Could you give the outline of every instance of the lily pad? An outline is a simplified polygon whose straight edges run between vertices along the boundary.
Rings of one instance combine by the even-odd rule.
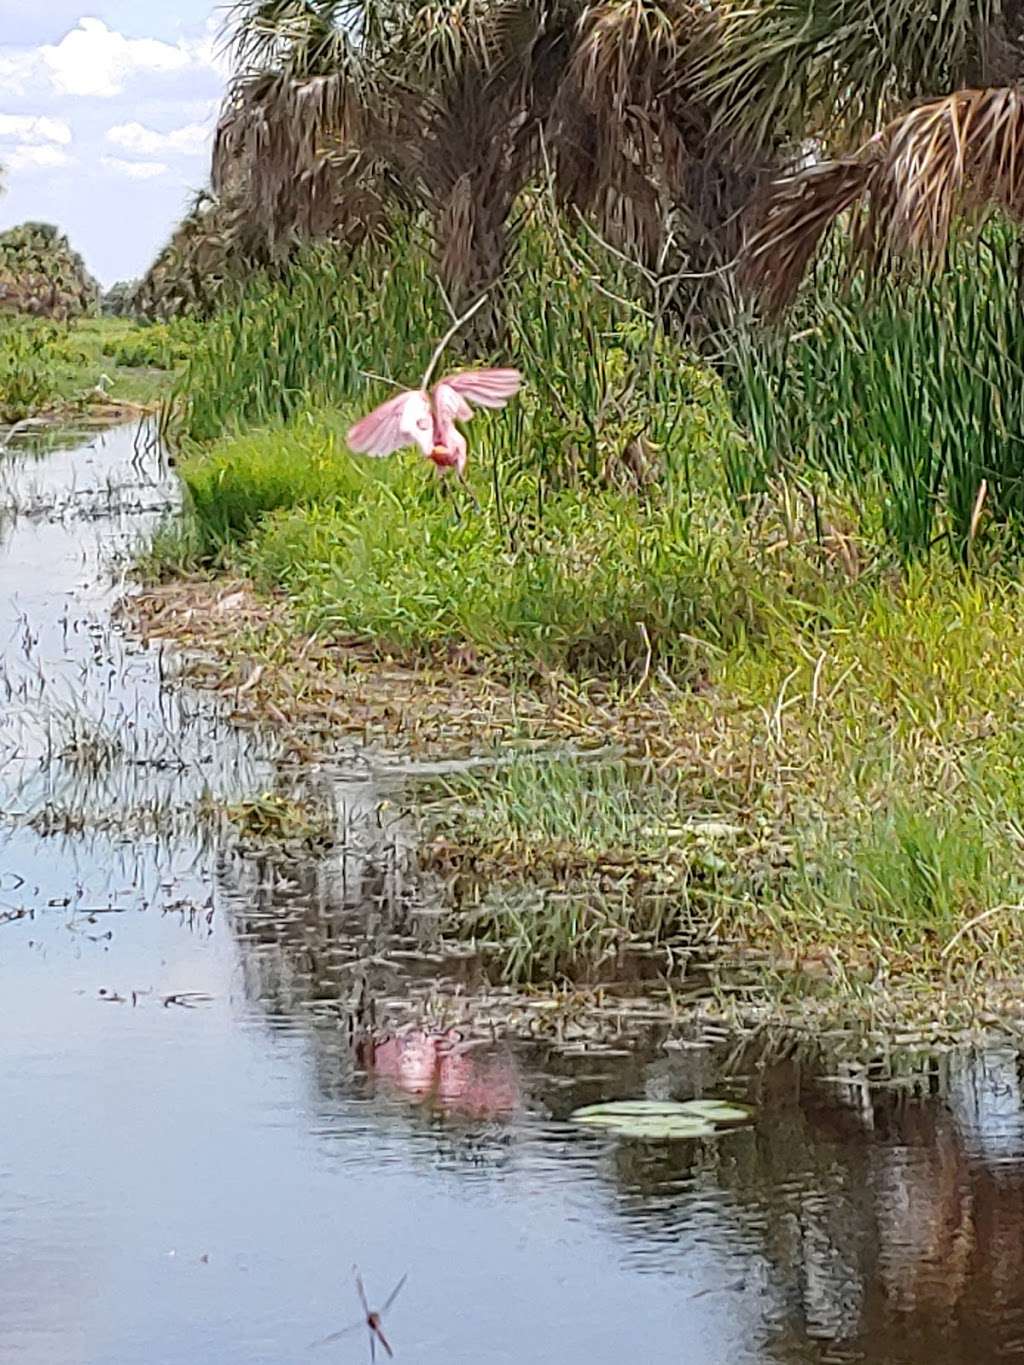
[[[749,1107],[713,1098],[685,1101],[624,1100],[586,1106],[575,1111],[570,1117],[577,1123],[599,1128],[627,1137],[655,1140],[673,1140],[714,1137],[753,1120],[753,1112]]]

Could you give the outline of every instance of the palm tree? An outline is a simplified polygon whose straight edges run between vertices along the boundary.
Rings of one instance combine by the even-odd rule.
[[[905,183],[913,127],[925,138],[926,116],[900,130],[892,118],[906,101],[971,83],[1007,81],[1024,67],[1018,48],[1024,0],[238,0],[229,19],[235,69],[216,137],[212,183],[216,198],[245,210],[221,215],[246,235],[248,263],[284,262],[301,239],[326,236],[353,245],[403,213],[423,216],[434,236],[438,274],[455,308],[500,279],[514,241],[523,191],[550,168],[563,209],[584,216],[614,247],[682,276],[700,276],[675,296],[689,319],[729,302],[730,267],[740,251],[743,217],[752,201],[766,212],[744,257],[745,278],[776,307],[790,295],[825,230],[845,209],[872,204],[858,241],[895,249],[904,234],[919,240],[929,213],[920,205],[907,232],[883,203]],[[1007,136],[1014,116],[991,95],[983,121],[978,101],[946,110],[946,156],[969,124],[972,134]],[[934,154],[919,190],[934,197],[942,162]],[[806,172],[778,173],[805,153],[810,142],[819,160]],[[956,193],[975,200],[981,188],[979,164]],[[765,201],[760,190],[774,176],[777,183]],[[1003,184],[1000,203],[1016,192]]]
[[[698,269],[730,260],[738,243],[737,211],[757,179],[732,152],[741,138],[714,135],[714,111],[689,74],[696,58],[714,42],[718,19],[700,0],[447,0],[396,0],[242,0],[233,13],[236,74],[224,109],[214,155],[214,189],[240,189],[276,249],[286,252],[297,237],[335,233],[342,222],[395,203],[426,211],[436,241],[439,275],[455,306],[501,277],[515,229],[515,204],[546,163],[552,166],[562,204],[588,217],[615,244],[650,262],[661,256],[670,229],[679,259]]]
[[[933,266],[942,258],[954,216],[995,206],[1019,218],[1024,207],[1018,159],[1024,146],[1024,106],[1013,82],[1024,75],[1024,0],[763,0],[759,5],[724,11],[721,42],[702,64],[701,82],[720,110],[719,126],[724,133],[741,132],[756,145],[785,146],[796,165],[777,177],[752,207],[749,236],[741,258],[741,281],[760,296],[768,313],[778,313],[793,299],[803,276],[825,236],[840,217],[850,215],[853,255],[874,268],[900,254],[922,255]]]
[[[623,247],[647,266],[662,260],[673,270],[707,277],[691,294],[686,312],[705,311],[711,290],[720,295],[724,268],[735,256],[739,243],[739,214],[773,160],[773,153],[753,148],[744,129],[721,131],[721,115],[704,68],[721,41],[721,7],[698,0],[607,0],[597,5],[581,5],[568,67],[556,107],[552,135],[562,201],[594,220],[613,244]]]
[[[214,144],[211,184],[215,195],[244,201],[255,225],[264,234],[269,257],[286,256],[297,237],[326,235],[346,219],[346,197],[362,185],[368,128],[374,108],[375,6],[348,0],[238,0],[228,22],[236,71],[223,105]]]

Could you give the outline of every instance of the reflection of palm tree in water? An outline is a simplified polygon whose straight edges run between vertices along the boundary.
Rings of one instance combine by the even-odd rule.
[[[889,1158],[878,1172],[877,1191],[880,1248],[878,1312],[890,1339],[905,1340],[908,1349],[929,1349],[932,1360],[1024,1359],[1024,1119],[1016,1058],[1006,1067],[997,1056],[976,1054],[953,1065],[944,1103],[904,1106],[898,1122],[900,1142],[882,1150]]]
[[[792,1079],[803,1098],[789,1125],[773,1136],[755,1184],[770,1216],[766,1244],[776,1283],[787,1303],[771,1348],[779,1361],[805,1360],[810,1339],[840,1346],[843,1359],[953,1365],[1024,1357],[1024,1154],[1019,1117],[1014,1161],[1005,1146],[995,1155],[958,1098],[958,1082],[984,1064],[976,1057],[952,1061],[925,1098],[877,1090],[868,1108],[843,1120],[841,1106],[816,1099],[806,1077]]]
[[[879,1243],[878,1284],[886,1314],[922,1316],[933,1328],[943,1328],[959,1312],[975,1248],[971,1179],[963,1143],[952,1115],[943,1106],[907,1104],[896,1120],[894,1139],[878,1150],[872,1167]]]

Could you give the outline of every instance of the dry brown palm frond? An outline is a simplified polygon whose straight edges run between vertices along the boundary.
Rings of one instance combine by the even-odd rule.
[[[873,195],[887,246],[896,251],[921,251],[938,260],[945,250],[953,217],[994,206],[1018,220],[1024,219],[1024,93],[1019,86],[963,91],[923,104],[890,124],[884,134],[887,150],[883,171]]]
[[[774,181],[757,211],[758,227],[745,244],[740,260],[737,276],[739,287],[759,296],[768,314],[779,314],[794,298],[808,265],[837,216],[858,204],[866,193],[878,159],[869,155],[821,163]]]
[[[923,103],[890,122],[856,157],[816,164],[773,183],[742,253],[740,278],[761,297],[769,314],[780,312],[791,300],[824,235],[841,214],[860,205],[861,211],[853,217],[852,255],[875,269],[897,255],[917,256],[934,269],[944,258],[954,217],[975,217],[995,208],[1024,222],[1024,91],[1016,86],[961,91]]]
[[[216,196],[244,197],[272,251],[283,256],[296,239],[315,234],[329,218],[340,147],[352,159],[358,157],[375,99],[372,64],[368,61],[365,28],[377,12],[370,0],[242,0],[231,9],[228,24],[236,70],[222,108],[213,150],[212,187]],[[343,188],[348,188],[353,177],[346,171]]]
[[[575,31],[572,54],[548,128],[560,201],[594,217],[607,237],[646,260],[659,251],[661,229],[681,191],[689,162],[702,155],[701,141],[707,130],[707,119],[689,96],[686,72],[695,52],[706,39],[711,21],[707,8],[694,0],[607,0],[584,6]]]
[[[237,185],[243,177],[249,186],[250,206],[273,240],[294,219],[301,178],[315,171],[322,161],[325,146],[359,147],[365,121],[362,97],[354,91],[348,72],[312,77],[297,81],[287,72],[255,75],[237,82],[227,102],[216,133],[212,166],[212,186],[217,195]]]
[[[423,16],[437,10],[430,0],[403,35],[402,49],[415,55],[404,67],[405,77],[387,90],[389,118],[376,126],[368,142],[430,214],[440,278],[454,307],[459,308],[500,279],[514,235],[513,208],[538,162],[539,132],[564,71],[568,47],[565,37],[565,16],[554,6],[529,0],[461,0],[455,7],[445,5],[448,21],[457,20],[455,34],[423,36]],[[485,311],[474,320],[475,332],[487,331],[491,314]],[[469,38],[463,30],[477,23],[478,36]]]
[[[580,92],[589,109],[619,118],[627,117],[632,109],[646,107],[665,94],[678,78],[685,62],[690,59],[694,32],[705,24],[704,7],[681,0],[657,3],[646,0],[609,0],[589,8],[582,20],[572,68]]]
[[[460,77],[432,96],[409,91],[395,98],[396,118],[389,138],[382,148],[386,161],[398,169],[405,183],[414,185],[417,200],[428,209],[433,227],[440,279],[456,309],[497,281],[505,265],[509,243],[509,219],[516,199],[529,178],[536,135],[520,78],[514,67],[491,73],[484,67],[463,69]]]

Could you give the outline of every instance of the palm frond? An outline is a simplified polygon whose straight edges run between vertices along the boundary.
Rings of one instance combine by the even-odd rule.
[[[710,10],[695,0],[607,0],[584,8],[576,27],[571,59],[548,125],[560,200],[597,219],[607,238],[649,260],[658,252],[663,224],[683,185],[687,164],[702,155],[708,120],[688,88],[688,69],[710,32]]]
[[[837,217],[864,200],[876,163],[869,157],[861,156],[817,164],[774,181],[756,212],[757,228],[747,240],[739,262],[738,283],[742,289],[758,295],[768,315],[781,313],[794,298],[808,266]]]
[[[819,163],[773,182],[744,249],[739,277],[762,299],[769,314],[781,311],[794,297],[804,272],[827,231],[843,213],[853,209],[852,254],[874,270],[896,255],[919,257],[932,269],[943,260],[956,216],[976,217],[996,208],[1018,221],[1024,221],[1024,91],[1015,86],[962,91],[923,103],[891,121],[856,157]]]
[[[869,134],[900,105],[931,92],[995,79],[997,47],[1006,66],[1005,13],[1011,0],[759,0],[728,0],[715,8],[721,20],[718,41],[701,56],[693,75],[716,111],[718,130],[764,148],[795,144],[811,133],[857,138]]]

